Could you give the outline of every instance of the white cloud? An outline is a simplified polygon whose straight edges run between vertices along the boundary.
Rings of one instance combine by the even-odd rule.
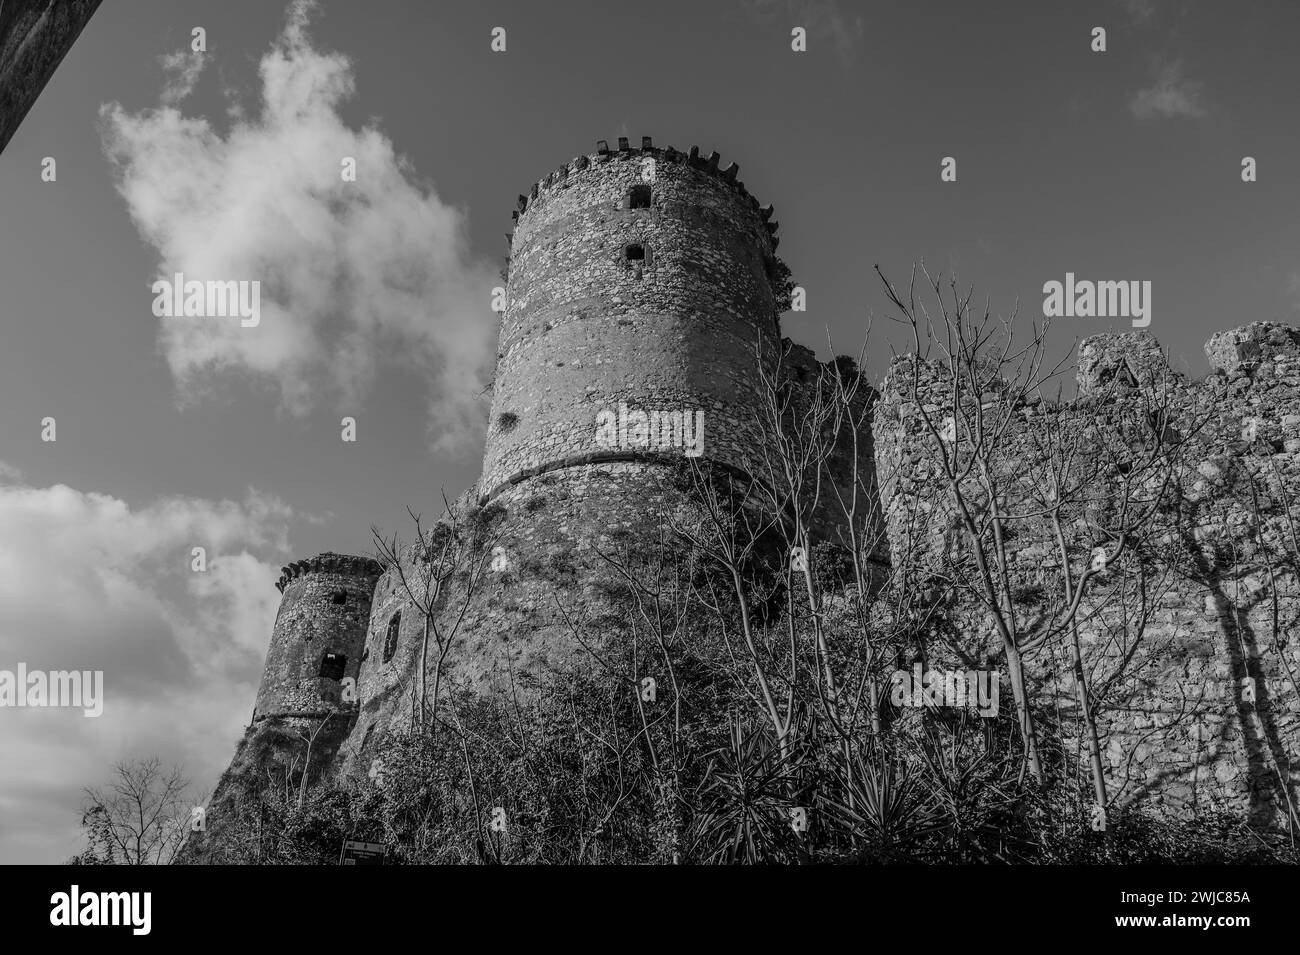
[[[1154,16],[1155,10],[1154,0],[1121,0],[1121,4],[1132,21],[1138,23],[1143,23],[1149,20]]]
[[[0,461],[0,483],[19,483],[22,479],[22,473],[18,468],[3,461]]]
[[[746,7],[766,22],[781,26],[788,43],[790,28],[800,25],[807,30],[811,51],[819,41],[830,41],[845,67],[852,65],[862,50],[865,36],[865,24],[862,15],[845,13],[838,0],[747,0]]]
[[[1207,115],[1200,96],[1204,84],[1183,77],[1180,60],[1157,65],[1152,86],[1137,91],[1130,99],[1129,109],[1137,119],[1168,118],[1197,118]]]
[[[187,50],[166,54],[159,59],[167,79],[160,99],[166,105],[175,105],[187,97],[195,85],[206,63],[206,54]]]
[[[287,551],[287,528],[294,514],[280,501],[250,492],[242,502],[168,498],[134,510],[121,499],[59,485],[43,488],[0,484],[0,656],[0,669],[13,670],[20,661],[35,670],[103,670],[104,714],[92,719],[73,709],[0,709],[0,766],[6,767],[0,787],[0,860],[58,862],[81,849],[78,812],[81,788],[106,782],[113,760],[151,755],[183,764],[194,779],[209,786],[229,759],[248,716],[278,604],[274,582]],[[190,572],[191,547],[207,548],[208,573]]]
[[[316,51],[305,32],[311,3],[293,3],[286,27],[260,63],[261,109],[256,117],[232,107],[229,131],[223,135],[203,117],[185,117],[175,104],[187,87],[189,60],[175,62],[162,106],[132,114],[115,102],[101,107],[103,145],[116,170],[118,186],[139,232],[159,252],[159,278],[182,272],[188,279],[261,281],[261,325],[245,328],[235,319],[160,319],[160,341],[183,400],[195,400],[218,383],[242,376],[274,385],[286,410],[301,415],[328,399],[345,413],[355,413],[378,367],[387,360],[413,367],[429,382],[430,428],[436,447],[477,446],[485,418],[478,397],[494,357],[495,329],[489,303],[496,270],[468,255],[463,212],[444,203],[375,125],[351,130],[339,116],[339,106],[355,91],[351,63],[344,55]],[[356,182],[342,181],[341,158],[356,158]],[[141,280],[141,308],[151,307],[153,296]]]

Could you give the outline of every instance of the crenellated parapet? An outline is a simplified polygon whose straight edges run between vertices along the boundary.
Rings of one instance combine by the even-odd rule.
[[[706,155],[694,144],[685,153],[673,147],[655,147],[650,136],[643,136],[639,147],[633,147],[627,137],[617,137],[617,148],[611,149],[607,140],[598,140],[596,153],[579,156],[561,166],[533,184],[528,193],[519,196],[511,218],[517,221],[532,203],[556,188],[562,188],[570,179],[594,166],[618,160],[639,160],[643,157],[651,157],[659,161],[687,166],[716,180],[733,191],[759,215],[771,240],[771,246],[774,251],[779,242],[776,236],[780,223],[772,220],[774,209],[772,205],[760,206],[758,199],[748,191],[743,181],[738,179],[739,165],[733,162],[721,167],[721,157],[715,150]]]
[[[283,567],[281,575],[275,586],[282,594],[289,582],[305,574],[324,573],[366,578],[377,578],[383,571],[382,565],[373,558],[339,554],[328,552],[313,557],[297,561]]]

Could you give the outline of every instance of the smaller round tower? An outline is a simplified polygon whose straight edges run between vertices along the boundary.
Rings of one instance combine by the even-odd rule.
[[[276,585],[283,595],[274,627],[253,715],[254,723],[269,717],[320,717],[334,709],[345,709],[351,705],[340,698],[344,679],[358,677],[374,589],[383,567],[371,558],[326,553],[285,566]]]

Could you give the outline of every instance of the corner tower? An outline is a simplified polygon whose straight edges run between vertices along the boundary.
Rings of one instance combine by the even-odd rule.
[[[254,724],[268,717],[319,717],[340,706],[342,679],[358,675],[374,589],[383,568],[377,561],[362,557],[326,553],[285,566],[276,585],[283,595],[274,628],[253,715]]]
[[[511,247],[507,291],[480,490],[484,502],[532,476],[558,469],[607,461],[644,461],[665,449],[636,445],[635,437],[612,445],[597,440],[597,417],[625,405],[630,412],[703,413],[702,459],[745,470],[744,423],[756,413],[756,344],[774,356],[780,341],[778,321],[786,271],[775,256],[777,225],[737,178],[737,164],[719,168],[719,155],[654,147],[647,136],[636,149],[621,137],[615,150],[600,140],[598,151],[567,163],[520,195]]]

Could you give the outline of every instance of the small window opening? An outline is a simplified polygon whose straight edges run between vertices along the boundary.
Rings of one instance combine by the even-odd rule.
[[[628,208],[633,209],[648,209],[651,205],[651,186],[644,184],[633,185],[629,193]]]
[[[319,676],[324,679],[341,680],[344,676],[346,664],[346,655],[331,653],[326,653],[322,659]]]
[[[386,663],[390,661],[395,653],[398,641],[400,626],[400,612],[393,615],[388,624],[383,650],[382,662]]]
[[[643,245],[636,243],[627,246],[625,252],[626,260],[630,262],[644,262],[645,258],[645,249]]]
[[[332,603],[335,605],[345,605],[347,601],[347,593],[343,590],[339,590],[332,593]]]

